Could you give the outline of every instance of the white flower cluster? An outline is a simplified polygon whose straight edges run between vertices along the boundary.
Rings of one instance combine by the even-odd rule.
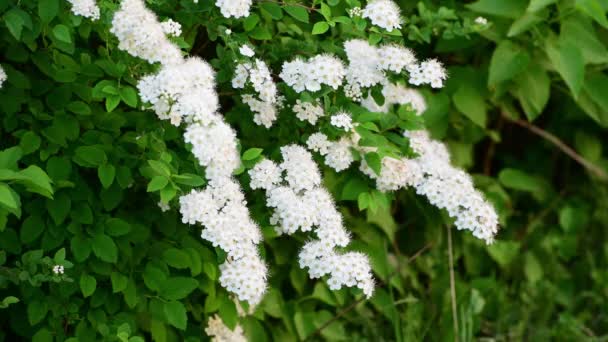
[[[434,88],[441,88],[444,86],[444,82],[447,78],[447,74],[443,66],[440,62],[435,59],[430,59],[417,64],[410,65],[407,69],[410,75],[409,84],[415,85],[430,84]]]
[[[55,265],[52,270],[54,274],[60,275],[58,274],[64,274],[64,266],[60,265]]]
[[[238,183],[234,180],[229,178],[221,178],[211,181],[205,190],[193,190],[188,194],[180,197],[180,212],[182,216],[182,221],[187,224],[202,224],[204,227],[201,234],[202,238],[211,242],[214,247],[218,247],[225,251],[228,255],[227,261],[219,267],[221,271],[220,282],[226,289],[236,294],[239,299],[254,304],[261,300],[266,288],[267,270],[257,251],[256,245],[261,242],[262,236],[258,227],[251,219],[246,205],[246,201]]]
[[[220,8],[221,15],[227,18],[233,17],[237,18],[249,16],[250,12],[250,8],[252,4],[252,0],[216,0],[215,5]]]
[[[137,86],[143,102],[151,103],[158,117],[163,120],[169,119],[174,126],[178,126],[183,122],[189,123],[198,122],[208,125],[221,119],[215,114],[219,107],[218,98],[214,88],[214,71],[206,62],[199,58],[193,57],[179,63],[164,65],[157,74],[149,75],[141,79]]]
[[[94,20],[98,20],[100,17],[100,10],[95,1],[96,0],[67,0],[72,6],[71,12],[77,15],[82,16]]]
[[[313,125],[315,125],[320,117],[324,116],[324,112],[323,108],[319,105],[315,103],[309,102],[303,102],[299,99],[297,99],[295,104],[292,109],[298,119],[302,121],[306,121]]]
[[[373,24],[389,31],[396,29],[400,29],[402,20],[401,18],[399,6],[394,2],[390,0],[371,0],[363,10],[362,15],[363,18],[369,18]]]
[[[307,62],[299,57],[294,60],[283,64],[280,76],[283,81],[299,93],[305,90],[314,92],[320,90],[323,84],[330,86],[334,89],[338,89],[342,84],[345,74],[344,66],[341,60],[331,55],[323,54],[312,57]]]
[[[393,44],[388,44],[377,47],[371,46],[367,41],[359,39],[355,39],[345,42],[344,47],[349,63],[346,73],[347,84],[345,88],[346,94],[355,100],[362,100],[363,89],[379,84],[388,84],[389,82],[385,73],[387,71],[398,73],[418,65],[414,54],[410,49]]]
[[[330,122],[332,126],[342,129],[346,131],[350,131],[354,128],[351,117],[348,113],[344,112],[340,112],[340,113],[335,114],[330,118]]]
[[[373,112],[385,113],[389,111],[390,106],[397,104],[401,105],[410,104],[415,112],[420,115],[425,112],[427,107],[425,99],[418,90],[406,87],[400,84],[389,83],[384,85],[382,91],[385,101],[383,105],[379,106],[371,96],[365,97],[361,103],[363,107]]]
[[[474,21],[474,23],[479,25],[484,26],[488,24],[488,20],[486,18],[479,16],[481,17],[477,17]]]
[[[112,23],[111,32],[118,38],[119,42],[118,47],[132,55],[146,60],[151,63],[159,62],[163,64],[178,64],[182,62],[182,54],[179,48],[170,42],[165,35],[164,31],[155,14],[146,8],[145,3],[141,0],[122,0],[120,8],[115,14]]]
[[[176,37],[181,35],[182,31],[181,24],[171,19],[168,19],[160,24],[163,31],[166,35],[170,36],[174,36]]]
[[[242,96],[243,102],[248,105],[254,113],[254,122],[269,129],[277,119],[277,88],[272,78],[271,73],[266,63],[258,59],[253,62],[247,62],[238,64],[235,71],[235,75],[232,80],[232,84],[233,88],[240,89],[244,88],[249,83],[253,88],[257,94],[257,98],[250,94],[246,94]],[[245,48],[244,53],[248,53]]]
[[[217,112],[219,103],[215,88],[214,72],[206,62],[197,58],[183,59],[178,48],[169,42],[163,32],[162,26],[141,0],[123,0],[121,8],[114,17],[112,31],[118,36],[123,48],[132,55],[141,57],[151,62],[161,61],[163,65],[159,73],[145,77],[137,84],[142,101],[150,103],[160,119],[170,119],[175,126],[185,121],[187,125],[184,140],[192,145],[192,151],[201,165],[205,167],[209,185],[206,189],[192,192],[180,198],[180,210],[183,222],[203,225],[201,236],[228,253],[227,261],[220,266],[220,284],[240,299],[254,305],[260,302],[267,286],[267,269],[257,251],[257,245],[263,237],[257,226],[251,219],[240,186],[230,175],[240,166],[240,156],[237,149],[236,134]],[[163,50],[177,51],[176,55]],[[139,46],[148,43],[149,47]]]
[[[252,188],[266,189],[267,205],[275,210],[271,220],[280,234],[292,234],[299,230],[305,232],[314,230],[318,239],[306,243],[300,254],[300,267],[309,269],[310,278],[317,278],[327,275],[330,288],[336,290],[344,286],[358,286],[369,298],[373,291],[374,284],[368,259],[364,254],[352,252],[343,254],[336,251],[335,247],[346,247],[350,241],[350,237],[343,224],[341,215],[336,208],[333,199],[327,190],[321,187],[321,175],[310,153],[297,144],[281,147],[283,161],[279,166],[270,161],[259,162],[249,173],[252,179]]]
[[[229,329],[218,315],[215,315],[209,318],[207,326],[205,329],[205,333],[210,337],[212,342],[248,342],[244,334],[242,327],[238,324],[235,328],[234,331]]]
[[[352,18],[355,17],[361,17],[363,13],[361,7],[354,7],[347,10],[348,15]]]
[[[0,89],[2,88],[4,83],[7,79],[7,75],[4,69],[0,65]]]

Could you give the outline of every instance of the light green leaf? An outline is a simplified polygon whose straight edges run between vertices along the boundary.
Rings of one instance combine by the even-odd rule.
[[[533,64],[517,77],[516,81],[517,85],[515,92],[529,121],[532,121],[542,113],[549,99],[551,82],[547,72],[538,64]]]
[[[96,279],[92,276],[87,274],[82,274],[79,282],[81,291],[84,297],[88,297],[92,295],[95,291],[96,289],[97,283]]]
[[[304,7],[296,5],[286,5],[283,9],[291,16],[299,21],[306,23],[310,22],[309,21],[309,15],[307,11]]]
[[[521,16],[525,11],[528,4],[528,0],[511,0],[507,1],[503,0],[480,0],[472,4],[466,5],[465,6],[472,10],[480,13],[515,19]]]
[[[170,248],[163,252],[163,260],[170,266],[174,268],[181,269],[188,268],[191,263],[189,254],[183,251],[176,248]]]
[[[111,275],[111,281],[112,285],[113,293],[118,293],[123,291],[127,288],[128,282],[128,277],[124,275],[117,272],[112,272]]]
[[[62,24],[59,24],[54,27],[52,31],[55,38],[56,38],[60,41],[69,44],[73,43],[72,42],[72,38],[68,27]]]
[[[322,34],[328,31],[329,29],[329,24],[325,22],[318,22],[313,26],[312,33],[313,35],[317,35]]]
[[[577,45],[569,41],[560,42],[557,46],[553,41],[549,40],[546,45],[546,51],[554,67],[568,86],[574,98],[577,98],[583,85],[585,70],[585,63],[581,51]]]
[[[51,21],[58,13],[59,9],[59,0],[38,0],[38,13],[43,22],[47,23]]]
[[[147,187],[147,192],[153,192],[158,191],[166,187],[169,182],[168,178],[164,176],[156,176],[152,178]]]
[[[526,68],[530,61],[530,57],[529,54],[517,45],[508,40],[502,40],[494,51],[490,64],[488,84],[492,86],[505,81],[512,79]]]
[[[118,258],[118,253],[116,245],[112,239],[108,236],[102,233],[94,236],[92,242],[92,249],[95,255],[105,262],[116,263]]]
[[[463,83],[453,95],[453,100],[456,107],[461,113],[467,117],[474,123],[483,128],[485,128],[487,120],[486,105],[483,96],[473,87]]]
[[[259,148],[251,148],[249,149],[243,153],[242,160],[244,160],[246,161],[255,159],[260,156],[263,151],[263,149]]]
[[[18,197],[16,198],[11,190],[11,189],[7,184],[0,182],[0,203],[10,209],[16,209],[20,207],[20,203]]]
[[[169,300],[178,300],[182,299],[186,297],[199,286],[198,281],[192,278],[182,277],[171,277],[163,281],[160,290],[160,295]]]
[[[188,320],[186,309],[182,303],[178,301],[172,301],[164,303],[163,308],[164,313],[168,323],[177,328],[181,330],[185,330],[187,326],[187,318]]]

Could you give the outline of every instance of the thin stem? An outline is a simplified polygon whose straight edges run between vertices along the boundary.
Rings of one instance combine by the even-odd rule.
[[[574,149],[567,145],[560,139],[554,135],[526,121],[518,119],[513,119],[503,115],[506,118],[511,122],[519,126],[527,129],[533,133],[541,137],[550,142],[560,149],[564,153],[573,159],[589,171],[598,177],[601,181],[608,181],[608,173],[604,170],[586,159],[577,153]]]
[[[447,231],[448,243],[449,270],[450,278],[450,290],[452,311],[454,330],[454,340],[459,342],[459,329],[457,307],[457,302],[455,286],[455,279],[453,265],[454,265],[453,258],[452,238],[451,231],[451,224],[446,226]]]

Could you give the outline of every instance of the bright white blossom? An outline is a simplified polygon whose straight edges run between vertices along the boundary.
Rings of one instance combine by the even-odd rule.
[[[298,119],[302,121],[306,121],[313,125],[315,125],[320,117],[324,116],[324,112],[323,108],[319,105],[315,103],[309,102],[303,102],[299,99],[297,99],[295,104],[292,109]]]
[[[345,138],[340,139],[342,140],[336,142],[332,142],[327,151],[327,153],[325,156],[325,164],[338,172],[342,171],[346,169],[353,163],[354,159],[350,148],[351,144],[349,140]]]
[[[361,7],[354,7],[352,8],[347,10],[347,14],[348,13],[350,17],[361,17],[363,13]]]
[[[435,59],[430,59],[418,64],[413,64],[408,66],[408,71],[410,74],[409,84],[415,85],[430,84],[434,88],[440,88],[444,86],[444,82],[447,78],[447,74],[443,66],[440,62]]]
[[[170,207],[168,203],[165,203],[161,201],[160,200],[157,204],[159,208],[160,208],[162,212],[165,212],[170,210]]]
[[[55,265],[52,270],[53,272],[54,273],[58,275],[60,274],[64,274],[64,266],[60,265]]]
[[[221,318],[217,314],[209,318],[205,332],[211,339],[212,342],[248,342],[244,334],[242,327],[239,325],[236,326],[234,330],[230,330],[223,322]]]
[[[390,106],[395,104],[404,105],[408,104],[412,106],[412,108],[418,115],[422,115],[426,110],[426,102],[422,94],[418,90],[406,87],[400,84],[394,84],[390,83],[383,86],[382,93],[385,100],[384,104],[381,106],[377,104],[372,96],[368,96],[361,101],[361,105],[370,111],[384,113],[389,111]]]
[[[160,24],[164,33],[167,35],[176,37],[181,35],[182,31],[181,26],[181,24],[172,20],[173,19],[168,19]]]
[[[330,122],[332,126],[343,129],[343,130],[348,131],[352,130],[354,126],[353,125],[351,116],[347,113],[345,112],[341,112],[339,113],[334,115],[330,118]]]
[[[95,1],[96,0],[67,0],[72,6],[71,11],[76,15],[82,16],[94,20],[98,20],[100,17],[100,10]]]
[[[345,73],[344,66],[341,60],[331,55],[323,54],[311,58],[307,61],[297,57],[294,61],[284,63],[280,75],[281,79],[298,93],[306,90],[314,92],[320,90],[323,84],[330,86],[334,89],[338,89],[342,84]]]
[[[257,94],[257,98],[250,94],[246,94],[242,96],[243,102],[248,105],[251,110],[255,113],[254,118],[254,122],[269,129],[277,118],[277,107],[278,103],[277,92],[277,88],[272,78],[271,73],[266,63],[258,59],[253,62],[249,62],[238,64],[236,68],[232,83],[233,88],[242,89],[249,83]]]
[[[120,5],[120,9],[116,12],[112,21],[112,26],[110,30],[119,40],[119,49],[127,51],[131,55],[144,59],[151,63],[159,62],[163,64],[177,64],[182,62],[182,55],[180,49],[169,41],[166,36],[162,26],[154,13],[147,9],[143,0],[123,0]]]
[[[417,61],[413,51],[405,47],[400,46],[395,44],[388,44],[378,48],[378,68],[382,70],[393,71],[391,72],[400,73],[407,67],[416,63]]]
[[[346,247],[350,241],[350,236],[344,227],[341,215],[336,208],[333,198],[320,184],[320,173],[309,152],[297,145],[289,145],[281,148],[283,162],[278,166],[270,161],[263,161],[264,165],[254,167],[249,173],[252,179],[263,180],[267,198],[267,206],[275,210],[271,220],[279,234],[292,234],[298,231],[306,232],[313,231],[318,238],[305,244],[299,256],[300,267],[309,269],[310,278],[318,278],[327,275],[330,288],[336,290],[344,286],[360,288],[368,298],[372,294],[374,285],[370,265],[366,256],[360,253],[352,252],[343,254],[336,252],[335,247]],[[283,171],[277,183],[275,172],[277,168]],[[323,140],[322,135],[316,135],[317,139]]]
[[[198,123],[193,124],[188,126],[184,135],[184,140],[188,143],[192,145],[192,153],[198,160],[201,165],[206,167],[206,177],[209,179],[215,179],[225,177],[229,177],[234,171],[240,167],[240,156],[237,149],[236,134],[229,125],[222,121],[218,121],[216,124],[208,126]]]
[[[477,17],[474,21],[476,24],[484,26],[488,24],[488,20],[486,18],[482,17]]]
[[[7,78],[7,75],[4,69],[0,65],[0,90],[3,86],[3,85]]]
[[[363,10],[362,15],[363,18],[369,18],[373,24],[389,31],[396,29],[400,29],[402,20],[401,21],[400,8],[396,3],[390,0],[371,0]]]
[[[270,160],[265,159],[254,166],[249,172],[251,178],[250,187],[253,189],[260,189],[269,190],[277,186],[281,181],[281,170],[275,163]]]
[[[312,151],[317,152],[324,156],[328,153],[329,149],[333,142],[330,142],[325,134],[318,132],[310,135],[307,141],[307,148]]]
[[[216,0],[215,5],[220,8],[221,15],[227,18],[233,17],[238,18],[245,17],[249,16],[250,12],[250,8],[252,4],[252,0]]]
[[[256,54],[255,53],[252,48],[247,45],[243,45],[239,48],[239,52],[244,56],[248,57],[252,57]]]

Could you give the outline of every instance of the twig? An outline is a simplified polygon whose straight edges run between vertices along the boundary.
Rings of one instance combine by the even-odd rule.
[[[459,342],[459,329],[457,309],[457,301],[455,287],[455,283],[453,255],[452,241],[451,230],[451,225],[446,225],[448,241],[448,250],[449,264],[450,286],[450,290],[452,311],[454,330],[454,340]]]
[[[517,125],[525,128],[555,145],[557,147],[564,153],[576,161],[603,181],[608,181],[608,174],[605,170],[590,162],[580,155],[573,149],[564,143],[564,142],[554,135],[526,121],[517,119],[513,119],[503,115],[507,119]]]

